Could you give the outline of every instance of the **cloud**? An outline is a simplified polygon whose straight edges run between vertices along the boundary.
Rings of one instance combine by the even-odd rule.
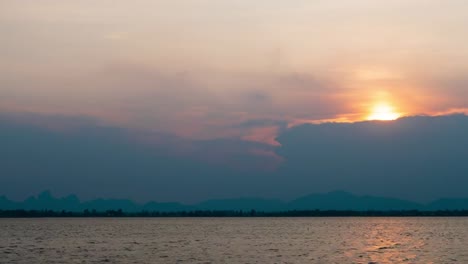
[[[317,125],[304,125],[295,127],[280,135],[278,139],[281,145],[276,153],[285,159],[279,173],[288,177],[286,188],[302,193],[320,190],[344,189],[366,194],[376,194],[418,200],[428,200],[441,197],[468,196],[468,192],[465,187],[468,183],[466,172],[468,168],[468,151],[466,147],[468,143],[468,117],[464,115],[453,115],[434,117],[425,116],[404,118],[390,122],[329,123]]]
[[[118,126],[130,128],[151,129],[188,138],[201,139],[228,137],[242,138],[247,132],[241,125],[249,120],[277,120],[285,122],[291,122],[299,117],[314,119],[332,118],[342,110],[344,104],[337,98],[333,98],[333,94],[339,91],[338,87],[305,74],[289,73],[241,73],[217,71],[212,69],[204,70],[179,70],[169,69],[139,62],[123,61],[109,64],[91,72],[51,76],[30,76],[25,79],[17,78],[0,91],[1,111],[70,115],[95,117]],[[37,96],[39,90],[42,96]]]
[[[153,199],[170,201],[174,200],[191,202],[212,197],[227,197],[250,192],[261,186],[267,171],[272,169],[279,162],[275,155],[264,155],[272,152],[273,147],[261,143],[249,142],[234,139],[198,140],[189,140],[155,132],[113,127],[85,117],[49,116],[33,114],[21,114],[11,115],[1,114],[0,119],[0,193],[17,198],[23,198],[31,193],[45,189],[49,189],[61,194],[76,193],[88,198],[105,197],[131,197],[138,200]],[[242,187],[246,182],[250,182],[249,187]]]
[[[138,130],[114,127],[83,117],[24,115],[4,115],[0,116],[0,193],[19,199],[48,188],[61,195],[75,193],[85,198],[108,197],[132,198],[138,200],[178,201],[191,203],[205,199],[253,196],[287,199],[311,193],[325,192],[340,189],[362,194],[394,197],[420,201],[427,201],[443,197],[468,197],[467,187],[468,155],[468,117],[463,115],[431,117],[427,116],[410,117],[388,122],[333,123],[301,125],[282,130],[277,140],[281,146],[264,144],[265,138],[256,138],[265,135],[262,130],[268,122],[259,120],[252,128],[263,133],[254,134],[248,141],[233,138],[227,139],[191,140],[149,130]]]
[[[276,140],[276,136],[278,135],[279,129],[278,127],[274,126],[270,126],[268,127],[259,127],[251,129],[248,133],[248,134],[242,137],[243,140],[255,142],[260,142],[268,144],[275,146],[279,146],[280,145]]]

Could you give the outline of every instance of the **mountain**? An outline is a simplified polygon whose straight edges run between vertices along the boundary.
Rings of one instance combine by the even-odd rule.
[[[9,199],[4,196],[0,196],[0,209],[7,210],[13,209],[22,208],[21,205],[18,204],[14,202],[9,200]]]
[[[0,198],[0,209],[5,210],[17,209],[34,210],[50,210],[59,211],[63,210],[70,211],[82,211],[86,209],[101,211],[122,209],[123,211],[130,212],[134,212],[146,210],[147,211],[178,211],[187,210],[191,207],[175,203],[161,203],[151,202],[144,204],[139,204],[127,199],[98,199],[82,202],[75,195],[71,195],[61,198],[57,198],[53,197],[50,191],[45,191],[36,196],[32,196],[21,202],[14,202],[1,195]]]
[[[205,210],[250,210],[273,211],[281,211],[287,209],[287,204],[279,200],[271,200],[256,198],[242,198],[238,199],[211,200],[209,200],[196,205],[196,209]]]
[[[308,210],[312,209],[325,210],[356,210],[360,211],[369,210],[404,210],[423,209],[422,205],[412,202],[398,199],[366,196],[358,196],[342,191],[337,191],[324,194],[314,194],[299,198],[289,203],[289,208],[299,210]]]
[[[244,211],[253,210],[269,212],[293,210],[343,210],[364,211],[373,210],[380,211],[403,210],[425,210],[429,211],[446,210],[468,210],[468,199],[442,199],[436,200],[428,204],[421,204],[405,200],[390,198],[370,196],[359,196],[343,191],[336,191],[327,193],[307,195],[288,202],[272,199],[248,198],[208,200],[194,205],[187,205],[179,203],[167,203],[149,202],[144,204],[140,204],[127,199],[98,199],[82,202],[76,195],[71,195],[61,198],[56,198],[49,191],[45,191],[36,196],[32,196],[21,202],[12,201],[4,196],[0,196],[0,210],[13,210],[17,209],[34,210],[50,210],[59,211],[63,210],[79,212],[87,209],[101,211],[121,209],[126,212],[151,211],[168,212],[204,210],[218,210],[216,211],[229,210]]]
[[[468,199],[450,199],[444,198],[446,199],[441,199],[434,201],[431,203],[427,205],[428,210],[468,210]]]
[[[53,197],[50,191],[45,191],[41,193],[36,197],[32,196],[28,198],[22,203],[17,203],[16,206],[22,206],[19,208],[24,209],[32,210],[37,209],[62,210],[77,211],[81,210],[80,203],[78,197],[74,195],[70,195],[66,197],[61,198],[57,198]]]

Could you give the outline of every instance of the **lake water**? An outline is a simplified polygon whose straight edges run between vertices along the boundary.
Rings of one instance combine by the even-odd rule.
[[[468,263],[468,218],[172,218],[130,219],[118,218],[116,219],[0,219],[0,263],[254,263],[432,263]]]

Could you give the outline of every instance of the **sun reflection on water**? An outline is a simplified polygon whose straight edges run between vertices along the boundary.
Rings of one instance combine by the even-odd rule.
[[[359,263],[421,263],[418,259],[419,252],[423,249],[426,244],[424,240],[419,236],[414,235],[419,231],[418,226],[406,221],[400,221],[400,219],[385,219],[385,225],[382,225],[382,219],[378,219],[377,221],[369,220],[368,231],[358,235],[355,239],[350,239],[352,246],[345,254],[349,259],[353,259]],[[423,262],[426,263],[434,263],[432,262]]]

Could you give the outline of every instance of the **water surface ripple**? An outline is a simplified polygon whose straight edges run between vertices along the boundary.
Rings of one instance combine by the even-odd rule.
[[[468,218],[153,218],[149,219],[139,218],[91,219],[0,219],[0,263],[172,263],[366,263],[468,263]]]

